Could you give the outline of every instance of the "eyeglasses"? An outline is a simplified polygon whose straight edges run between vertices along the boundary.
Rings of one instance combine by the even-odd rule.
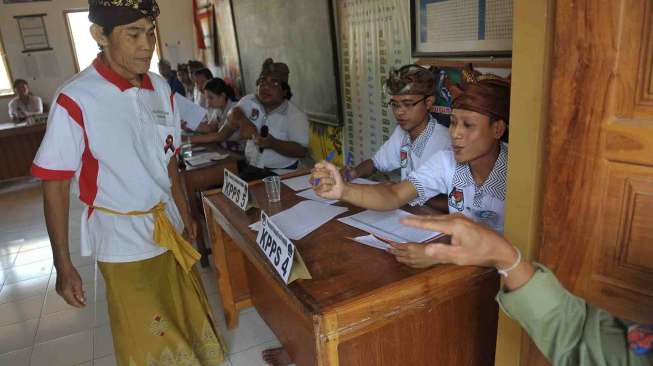
[[[266,78],[260,78],[256,80],[256,86],[259,87],[272,87],[276,88],[281,86],[281,81],[277,79],[271,79],[267,80]]]
[[[386,104],[386,106],[391,108],[395,111],[400,110],[407,110],[411,109],[421,102],[426,100],[429,97],[427,96],[424,97],[414,102],[409,102],[405,101],[399,102],[391,101]]]

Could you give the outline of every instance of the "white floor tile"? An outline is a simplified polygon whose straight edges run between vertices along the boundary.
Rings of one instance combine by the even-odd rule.
[[[35,344],[31,359],[31,366],[68,366],[75,365],[92,360],[92,331],[89,330],[64,337],[52,340],[48,342]]]
[[[262,351],[266,349],[280,347],[280,343],[277,341],[271,341],[273,342],[268,342],[258,345],[252,347],[246,350],[233,354],[229,356],[232,366],[268,366],[262,359]]]
[[[36,331],[38,323],[37,319],[27,321],[6,326],[0,328],[0,354],[9,352],[29,347],[32,345]]]
[[[4,255],[0,255],[0,271],[8,269],[12,267],[13,267],[14,263],[15,260],[18,254],[19,253],[12,253],[10,254]]]
[[[16,283],[18,282],[45,276],[49,276],[52,270],[53,264],[52,260],[46,260],[20,266],[15,266],[8,270],[4,270],[5,280],[5,285]]]
[[[3,240],[0,244],[0,255],[5,255],[18,253],[25,240],[23,239],[11,240],[4,241],[4,238]]]
[[[93,362],[93,366],[116,366],[117,364],[116,359],[115,361],[115,357],[113,354],[102,358],[96,359]]]
[[[114,349],[112,335],[109,323],[107,325],[100,327],[94,329],[94,340],[93,359],[101,358],[110,355],[114,354]]]
[[[276,340],[276,337],[262,319],[256,311],[249,311],[251,312],[240,313],[238,327],[233,330],[226,330],[226,327],[220,326],[223,335],[230,353],[237,353],[260,344]]]
[[[89,304],[84,308],[75,308],[43,316],[40,320],[36,340],[36,342],[46,342],[61,337],[84,331],[94,327],[95,320],[94,309],[94,304]],[[105,316],[101,313],[104,311],[103,304],[98,304],[97,309],[97,320],[99,323]]]
[[[37,296],[41,296],[42,299],[45,295],[49,279],[49,275],[29,280],[22,281],[12,284],[5,284],[0,291],[0,304],[9,302],[18,301]]]
[[[50,248],[48,242],[48,246],[25,251],[21,250],[18,254],[14,262],[14,266],[20,266],[37,262],[47,260],[52,260],[52,249]]]
[[[0,304],[0,326],[10,325],[10,324],[22,322],[33,319],[38,319],[40,316],[43,303],[43,299],[39,296],[15,302]]]
[[[0,365],[13,366],[30,366],[30,359],[32,351],[31,347],[20,350],[11,352],[0,355]]]
[[[206,271],[204,272],[200,272],[200,276],[205,290],[207,294],[208,295],[213,294],[218,292],[218,288],[216,274],[214,271]]]
[[[46,231],[46,234],[42,237],[30,240],[25,241],[21,247],[20,250],[21,253],[32,251],[38,249],[48,248],[51,252],[51,246],[49,238]]]

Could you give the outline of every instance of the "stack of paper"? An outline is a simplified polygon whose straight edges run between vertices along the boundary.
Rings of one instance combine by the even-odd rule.
[[[319,202],[330,205],[339,201],[334,199],[329,199],[323,198],[317,195],[315,191],[311,188],[303,191],[299,193],[297,193],[298,196],[311,200],[318,202]]]
[[[308,200],[300,202],[291,208],[269,217],[285,235],[292,240],[299,240],[340,214],[349,210],[345,207],[325,205],[315,201]],[[253,230],[258,231],[260,226],[260,221],[249,226]]]
[[[388,243],[384,242],[373,235],[372,236],[371,234],[362,236],[356,237],[351,239],[361,244],[369,246],[374,248],[383,250],[388,251],[391,247]]]
[[[187,163],[192,166],[198,166],[211,163],[212,162],[220,160],[227,158],[230,154],[221,154],[217,152],[212,152],[208,153],[203,153],[194,155],[186,159]]]
[[[351,183],[358,184],[366,184],[368,185],[379,184],[379,182],[371,180],[364,178],[357,178],[353,180],[352,179]]]
[[[439,235],[441,233],[405,226],[399,222],[401,218],[414,215],[402,210],[398,209],[397,210],[384,212],[368,210],[361,212],[357,214],[339,219],[339,221],[367,232],[382,238],[401,243],[410,242],[423,242]]]
[[[283,183],[295,191],[301,191],[312,187],[312,186],[309,181],[310,175],[311,174],[307,174],[307,175],[290,178],[282,180],[282,184]]]

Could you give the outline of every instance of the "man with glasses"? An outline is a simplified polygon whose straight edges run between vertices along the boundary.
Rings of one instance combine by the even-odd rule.
[[[389,139],[379,149],[372,159],[367,159],[354,168],[346,167],[342,172],[346,180],[369,176],[378,171],[387,173],[401,168],[401,179],[405,179],[425,161],[439,151],[451,146],[450,140],[447,128],[437,123],[436,119],[429,113],[435,102],[435,77],[430,70],[418,65],[406,65],[397,70],[391,70],[389,77],[385,85],[386,93],[391,96],[388,105],[392,109],[397,125]]]
[[[292,94],[288,81],[289,69],[285,63],[274,62],[270,57],[263,63],[261,72],[256,84],[256,93],[248,95],[242,98],[229,114],[226,125],[214,136],[213,141],[219,143],[226,140],[238,130],[241,138],[247,140],[245,151],[246,162],[239,162],[239,169],[241,177],[246,180],[253,180],[260,179],[273,174],[272,169],[296,169],[300,159],[306,156],[309,138],[308,121],[306,114],[290,101]]]

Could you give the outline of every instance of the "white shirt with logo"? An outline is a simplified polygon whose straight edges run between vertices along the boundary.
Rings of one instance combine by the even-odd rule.
[[[181,232],[183,225],[171,193],[171,185],[167,168],[181,141],[181,130],[179,112],[174,110],[170,88],[164,79],[153,73],[144,74],[141,88],[135,87],[110,69],[98,58],[87,68],[68,81],[56,94],[56,101],[49,115],[46,133],[32,165],[32,174],[44,180],[73,179],[80,198],[86,207],[82,215],[81,236],[82,255],[96,254],[100,262],[127,262],[144,260],[161,254],[167,250],[153,242],[153,215],[119,216],[92,209],[96,206],[122,212],[149,210],[160,202],[166,203],[168,216],[176,229]]]
[[[268,126],[269,134],[278,140],[295,142],[307,148],[309,141],[309,125],[307,115],[291,102],[286,100],[281,105],[271,112],[267,113],[254,94],[250,94],[242,98],[238,103],[236,107],[241,109],[244,114],[256,127],[259,133],[263,125]],[[286,168],[296,163],[299,159],[285,156],[271,149],[264,149],[262,153],[253,140],[248,140],[245,149],[245,155],[249,164],[261,168],[268,168],[273,169]]]
[[[438,151],[452,147],[451,144],[449,133],[447,128],[437,123],[436,119],[431,116],[424,131],[413,141],[412,141],[408,132],[404,130],[399,126],[396,126],[391,136],[380,148],[374,156],[372,160],[376,169],[382,172],[389,172],[397,169],[401,169],[401,179],[405,180],[411,172],[417,169]]]
[[[24,103],[18,96],[11,99],[8,105],[9,118],[24,118],[43,113],[43,105],[42,100],[39,96],[29,95],[28,103]]]
[[[485,224],[499,233],[503,233],[504,219],[504,207],[506,184],[508,146],[502,142],[499,155],[490,174],[481,187],[476,184],[472,175],[469,164],[456,163],[453,151],[449,149],[440,151],[427,161],[418,169],[410,174],[408,180],[413,184],[419,196],[409,204],[414,205],[421,205],[436,195],[444,193],[448,195],[449,213],[461,213],[477,222]]]

